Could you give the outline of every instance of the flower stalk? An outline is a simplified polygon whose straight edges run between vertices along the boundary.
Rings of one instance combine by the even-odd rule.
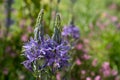
[[[43,38],[44,34],[44,27],[42,21],[43,23],[43,19],[44,11],[42,8],[40,12],[38,15],[35,28],[34,33],[34,39],[38,41],[40,37],[43,42],[44,36]]]
[[[41,80],[40,77],[36,77],[36,80]]]
[[[61,31],[60,27],[61,25],[60,14],[58,14],[57,13],[55,22],[54,27],[54,32],[52,38],[51,38],[48,36],[44,36],[44,27],[42,23],[43,19],[43,10],[41,10],[39,14],[36,22],[36,26],[34,32],[34,40],[32,37],[29,42],[28,42],[23,46],[24,50],[24,56],[28,59],[26,60],[22,63],[22,64],[36,76],[36,80],[55,80],[55,76],[57,71],[62,70],[63,68],[68,66],[69,62],[69,57],[68,53],[70,49],[70,47],[68,45],[67,41],[63,40],[61,36]],[[49,78],[51,79],[48,79]]]
[[[53,40],[60,44],[62,39],[61,38],[61,33],[60,24],[61,26],[60,14],[57,14],[56,17],[54,28],[54,33],[52,39],[53,37]]]

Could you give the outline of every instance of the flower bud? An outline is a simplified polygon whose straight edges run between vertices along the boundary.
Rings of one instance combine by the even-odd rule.
[[[38,41],[39,39],[42,40],[43,40],[44,32],[44,27],[42,23],[43,19],[44,10],[42,9],[38,15],[36,23],[36,26],[34,27],[36,27],[34,31],[34,39]]]
[[[61,42],[61,35],[60,24],[61,26],[60,14],[57,13],[55,22],[54,29],[54,33],[52,39],[58,43],[60,44]]]

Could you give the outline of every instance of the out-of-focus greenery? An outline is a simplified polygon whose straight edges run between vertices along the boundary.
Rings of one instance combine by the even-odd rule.
[[[45,9],[44,23],[45,27],[45,32],[49,34],[53,33],[53,23],[55,15],[55,11],[57,7],[59,7],[59,12],[61,13],[62,21],[62,26],[67,25],[71,18],[73,11],[75,18],[75,24],[79,27],[81,34],[81,38],[79,44],[83,45],[83,50],[77,50],[74,57],[74,61],[76,61],[76,59],[81,59],[81,57],[80,56],[87,52],[91,57],[90,60],[84,61],[85,60],[81,61],[85,64],[80,65],[76,65],[75,62],[73,68],[71,72],[71,76],[76,80],[80,80],[80,71],[89,69],[87,76],[91,77],[90,72],[90,71],[94,71],[96,76],[98,74],[98,70],[100,69],[102,64],[106,61],[110,63],[111,70],[112,69],[116,69],[119,73],[117,74],[120,74],[120,16],[119,12],[120,8],[120,0],[76,0],[76,3],[74,4],[70,2],[72,0],[61,0],[60,4],[59,5],[57,4],[57,0],[13,0],[12,8],[11,13],[11,18],[13,22],[9,28],[5,26],[6,22],[5,20],[6,18],[6,14],[8,14],[4,11],[6,10],[5,5],[6,4],[5,0],[0,0],[0,80],[35,80],[29,72],[24,67],[21,63],[24,60],[22,56],[21,58],[22,50],[22,46],[24,42],[28,41],[31,35],[33,35],[33,31],[36,20],[37,15],[42,7],[43,8]],[[98,64],[96,68],[90,66],[93,59],[98,59]],[[111,78],[106,78],[103,80],[113,80],[114,78],[109,77]]]

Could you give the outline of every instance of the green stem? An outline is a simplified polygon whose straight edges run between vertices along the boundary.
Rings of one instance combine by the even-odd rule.
[[[51,76],[52,80],[56,80],[56,79],[55,75],[53,75]]]
[[[37,77],[36,80],[41,80],[40,77]]]

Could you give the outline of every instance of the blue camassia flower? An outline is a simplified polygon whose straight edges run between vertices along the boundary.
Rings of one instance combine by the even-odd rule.
[[[49,40],[48,38],[42,46],[44,47],[42,47],[43,51],[47,54],[44,55],[47,61],[47,66],[52,66],[54,68],[61,68],[68,65],[68,58],[69,60],[68,52],[70,49],[70,48],[67,44],[67,42],[63,41],[62,40],[60,44],[57,43],[53,40],[49,38]]]
[[[33,71],[33,65],[35,65],[38,67],[40,68],[38,69],[44,69],[46,67],[52,67],[53,70],[60,69],[66,66],[68,66],[69,57],[68,54],[69,49],[70,51],[70,46],[69,48],[68,43],[62,40],[60,44],[59,44],[52,39],[48,37],[45,39],[43,39],[45,40],[40,42],[40,43],[36,41],[32,38],[31,38],[29,42],[28,42],[23,46],[24,50],[24,54],[27,59],[27,60],[22,63],[25,67],[26,68],[31,71]],[[35,62],[37,62],[38,60],[38,62],[42,60],[44,60],[42,64],[38,64],[36,65]]]
[[[24,64],[25,68],[30,69],[28,70],[33,71],[32,64],[32,63],[38,59],[38,58],[42,57],[41,54],[40,47],[40,43],[39,45],[37,41],[35,41],[32,37],[29,42],[28,42],[23,46],[24,50],[24,56],[28,59],[21,64]]]
[[[79,28],[72,24],[69,25],[64,27],[62,32],[62,36],[67,37],[71,37],[75,39],[79,39],[80,37],[80,33]]]

